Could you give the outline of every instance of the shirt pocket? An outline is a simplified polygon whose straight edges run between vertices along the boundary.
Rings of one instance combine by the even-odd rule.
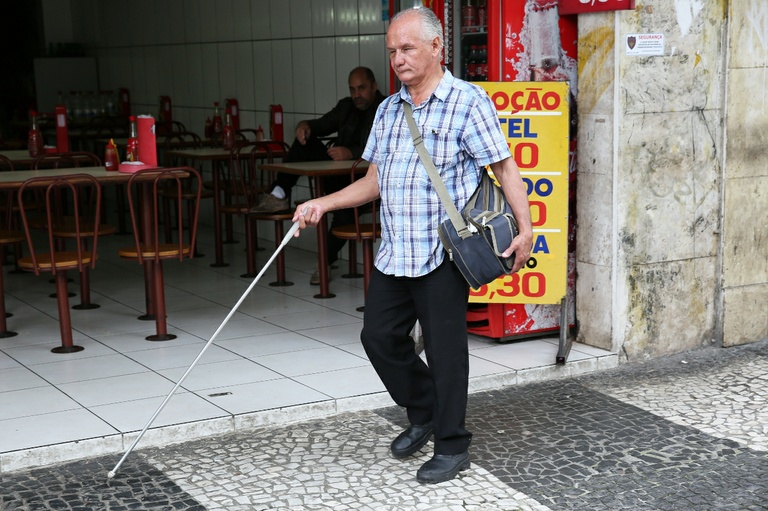
[[[422,135],[426,149],[432,158],[436,167],[441,174],[443,169],[453,167],[458,163],[460,156],[459,131],[457,130],[438,125],[432,126],[426,125],[422,131]]]

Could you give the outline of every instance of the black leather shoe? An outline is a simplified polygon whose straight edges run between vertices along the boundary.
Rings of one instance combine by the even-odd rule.
[[[433,431],[432,423],[424,425],[411,425],[399,435],[391,444],[391,453],[396,458],[401,458],[409,456],[423,447],[428,441]]]
[[[417,481],[421,483],[437,483],[453,479],[459,472],[470,468],[470,460],[469,451],[463,453],[454,455],[444,455],[436,454],[419,469],[417,473]]]

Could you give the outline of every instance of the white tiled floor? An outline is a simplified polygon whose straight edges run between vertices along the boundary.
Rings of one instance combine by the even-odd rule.
[[[116,258],[117,248],[132,242],[128,236],[114,235],[100,239],[100,260],[92,274],[92,301],[101,305],[99,309],[71,312],[75,342],[86,350],[65,356],[49,352],[60,342],[55,299],[48,296],[53,290],[47,275],[11,274],[4,267],[9,329],[20,334],[0,341],[0,472],[88,455],[121,452],[146,423],[252,281],[238,277],[244,270],[244,244],[225,245],[225,259],[231,266],[211,269],[213,250],[207,227],[203,224],[199,249],[208,257],[164,263],[169,331],[179,336],[175,341],[147,342],[144,337],[154,333],[154,322],[138,321],[144,302],[142,270],[137,263]],[[148,434],[140,445],[174,442],[238,428],[245,424],[260,424],[390,404],[359,343],[362,314],[355,309],[363,303],[362,279],[344,279],[346,260],[335,273],[330,287],[336,298],[314,299],[318,289],[307,284],[316,261],[316,254],[287,245],[286,251],[288,279],[296,283],[290,287],[270,287],[275,268],[270,268],[153,423],[153,433],[175,424],[164,434]],[[484,337],[470,336],[472,391],[538,379],[598,370],[616,365],[615,354],[575,344],[566,365],[556,366],[557,339],[551,338],[500,344]],[[272,252],[258,253],[262,264]]]

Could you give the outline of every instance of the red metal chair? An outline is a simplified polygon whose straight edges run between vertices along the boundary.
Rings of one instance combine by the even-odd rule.
[[[38,275],[42,272],[51,272],[55,279],[61,337],[61,346],[51,349],[55,353],[69,353],[81,351],[82,347],[73,344],[71,320],[68,301],[67,280],[66,271],[75,269],[82,273],[95,267],[97,244],[99,233],[102,194],[100,185],[94,177],[84,174],[76,174],[68,176],[40,177],[27,180],[20,188],[17,194],[23,226],[30,253],[29,257],[19,258],[19,266]],[[62,226],[64,219],[63,206],[66,202],[73,209],[72,224],[67,228],[74,227],[76,241],[74,250],[63,250],[60,241],[54,233]],[[34,236],[30,225],[33,219],[29,216],[36,210],[24,206],[25,202],[39,195],[27,193],[31,191],[40,191],[45,205],[41,212],[44,216],[38,225],[45,225],[46,237]]]
[[[165,169],[152,169],[139,171],[132,175],[127,184],[130,214],[134,236],[134,246],[121,248],[118,252],[120,257],[136,260],[144,266],[145,283],[147,287],[148,307],[146,319],[154,318],[156,323],[156,334],[145,337],[151,341],[175,340],[176,336],[167,332],[163,269],[162,261],[166,259],[182,259],[193,257],[198,222],[202,183],[200,174],[196,169],[189,167],[174,167]],[[183,225],[179,222],[175,231],[176,242],[168,243],[160,243],[160,201],[162,197],[161,191],[173,187],[180,195],[185,187],[186,176],[192,179],[194,195],[192,215],[189,220],[189,242],[184,241]],[[176,206],[178,218],[181,218],[182,202],[177,202]]]
[[[99,167],[103,165],[102,161],[95,153],[84,151],[73,151],[69,152],[47,153],[34,158],[31,166],[32,170],[43,169],[74,168],[85,167]]]
[[[171,203],[184,202],[187,207],[187,219],[192,218],[193,204],[196,198],[191,179],[185,181],[180,195],[169,181],[168,188],[161,191],[163,198],[163,220],[166,243],[171,243],[172,238],[173,220]],[[171,150],[203,147],[203,142],[200,136],[190,131],[177,131],[164,135],[162,144],[164,167],[175,167],[182,164],[178,159],[168,156],[167,152]],[[213,199],[213,191],[204,187],[201,192],[200,199]],[[198,252],[195,245],[194,250],[195,257],[204,257],[204,255]],[[183,222],[182,217],[176,217],[176,223]]]
[[[363,255],[363,266],[364,292],[366,296],[371,273],[373,268],[373,258],[374,260],[373,247],[375,241],[381,237],[381,227],[378,220],[377,210],[378,199],[365,205],[354,208],[355,223],[336,227],[332,229],[332,234],[339,238],[362,243]],[[364,160],[358,159],[353,165],[351,169],[351,181],[355,182],[357,171],[357,166]],[[363,214],[370,218],[364,222],[360,219]],[[357,308],[358,312],[363,310],[364,306]]]
[[[85,151],[72,151],[74,152],[51,153],[39,156],[32,162],[32,169],[54,169],[65,168],[98,167],[103,166],[100,158],[95,154]],[[80,303],[72,307],[79,310],[94,309],[101,306],[90,301],[89,273],[87,269],[80,273],[80,282],[81,298]],[[57,226],[54,235],[61,240],[77,238],[79,234],[74,231],[74,219],[62,207],[62,212],[65,216]],[[114,226],[103,221],[99,225],[99,236],[114,234],[118,229]],[[93,225],[82,224],[81,226],[87,234],[89,229],[93,230]],[[32,227],[46,228],[42,225],[36,227],[33,222]]]

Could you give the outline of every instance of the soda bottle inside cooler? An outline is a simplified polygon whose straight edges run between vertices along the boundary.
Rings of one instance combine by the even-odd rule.
[[[126,148],[126,161],[133,162],[139,161],[138,152],[138,139],[136,117],[134,116],[129,116],[129,135]]]
[[[30,111],[30,129],[28,135],[28,149],[31,157],[36,157],[42,155],[44,152],[44,143],[42,135],[39,129],[37,118],[37,111]]]

